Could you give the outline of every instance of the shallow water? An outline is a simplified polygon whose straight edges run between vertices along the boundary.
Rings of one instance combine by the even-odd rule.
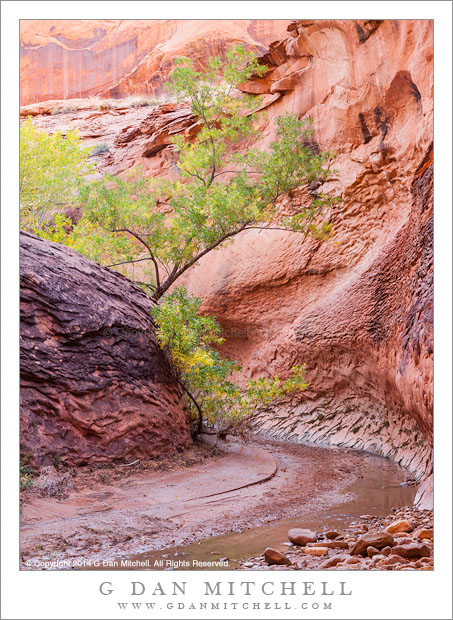
[[[355,499],[318,512],[309,513],[298,518],[282,519],[247,530],[211,537],[192,544],[147,552],[130,558],[135,564],[129,568],[137,570],[136,561],[143,562],[140,569],[159,570],[175,568],[182,570],[202,569],[201,566],[194,565],[194,561],[203,562],[216,562],[223,558],[230,558],[225,566],[212,565],[205,568],[213,570],[236,568],[240,559],[259,556],[265,548],[270,546],[284,552],[288,547],[287,531],[294,526],[319,531],[324,528],[344,528],[361,515],[366,514],[381,516],[388,515],[393,507],[412,505],[417,490],[416,486],[401,486],[406,476],[400,467],[388,459],[373,455],[365,455],[361,475],[351,487],[344,489],[344,494],[354,493]],[[123,570],[128,568],[122,565]]]

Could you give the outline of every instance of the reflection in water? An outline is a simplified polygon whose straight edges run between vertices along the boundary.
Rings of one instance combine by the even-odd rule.
[[[231,569],[238,566],[238,560],[261,555],[266,547],[270,546],[284,552],[287,547],[287,533],[290,528],[297,527],[307,528],[319,531],[324,527],[335,528],[345,527],[354,519],[363,514],[382,516],[389,514],[392,508],[412,504],[416,493],[416,487],[400,486],[404,479],[404,472],[400,467],[388,459],[372,455],[365,455],[362,474],[351,487],[345,489],[345,493],[354,492],[355,499],[323,511],[304,515],[299,518],[283,519],[266,524],[238,533],[232,533],[211,537],[189,545],[153,551],[134,556],[133,560],[148,560],[150,569],[162,570],[167,566],[176,566],[180,569],[195,569],[193,561],[204,562],[214,562],[224,558],[230,559],[224,569]],[[212,566],[208,568],[218,570],[221,566]]]

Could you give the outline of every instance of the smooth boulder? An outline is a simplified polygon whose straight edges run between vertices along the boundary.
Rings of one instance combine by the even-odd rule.
[[[309,547],[303,547],[302,550],[305,553],[314,556],[322,556],[327,555],[328,551],[328,548],[324,546],[322,547],[316,547],[313,546]]]
[[[432,541],[433,537],[433,529],[427,528],[422,528],[417,530],[413,533],[413,537],[419,540],[427,539]]]
[[[369,546],[373,547],[380,550],[388,546],[393,548],[394,542],[393,536],[384,530],[376,532],[368,532],[359,538],[351,551],[351,555],[367,555],[367,550]]]
[[[413,526],[408,520],[404,519],[399,521],[394,522],[386,527],[386,531],[391,534],[400,533],[407,533],[413,531]]]
[[[290,541],[294,544],[302,546],[306,545],[308,543],[315,543],[318,537],[317,533],[307,529],[297,528],[293,528],[288,531],[288,537]]]
[[[264,552],[264,557],[267,564],[271,565],[275,564],[276,565],[290,565],[291,561],[286,555],[277,550],[273,548],[266,548]]]
[[[415,543],[411,543],[400,545],[393,546],[392,553],[407,559],[417,559],[425,557],[431,557],[431,551],[427,544],[419,543],[413,542]]]

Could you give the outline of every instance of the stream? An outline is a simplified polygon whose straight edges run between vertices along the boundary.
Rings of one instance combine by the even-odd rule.
[[[215,570],[224,569],[233,569],[239,566],[239,560],[259,556],[266,547],[272,547],[283,552],[288,549],[287,531],[292,527],[306,528],[318,531],[324,528],[342,529],[363,514],[384,516],[390,513],[392,508],[412,505],[417,490],[417,486],[407,486],[403,484],[406,477],[404,470],[388,459],[379,456],[366,454],[364,458],[364,463],[361,476],[349,487],[342,492],[348,496],[353,492],[355,499],[334,506],[327,510],[305,514],[299,518],[282,519],[242,531],[207,538],[191,544],[152,551],[130,557],[134,565],[130,570],[137,570],[136,562],[143,563],[142,568],[149,570],[171,570],[171,567],[184,570],[202,569],[202,566],[194,566],[193,561],[212,563],[228,557],[229,562],[215,566]],[[123,564],[122,570],[129,570]]]

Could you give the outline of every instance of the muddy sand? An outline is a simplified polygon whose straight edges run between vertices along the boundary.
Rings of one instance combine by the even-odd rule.
[[[47,496],[49,489],[45,487],[39,491],[37,487],[23,495],[21,514],[21,564],[23,569],[34,570],[88,567],[98,560],[112,560],[177,545],[184,545],[210,536],[242,530],[285,517],[298,516],[350,500],[344,492],[360,474],[363,456],[350,450],[329,449],[270,441],[255,442],[246,444],[223,444],[221,453],[205,447],[195,448],[196,457],[168,469],[165,465],[157,469],[138,463],[127,469],[119,467],[109,472],[85,472],[76,476],[73,472],[64,497]]]

